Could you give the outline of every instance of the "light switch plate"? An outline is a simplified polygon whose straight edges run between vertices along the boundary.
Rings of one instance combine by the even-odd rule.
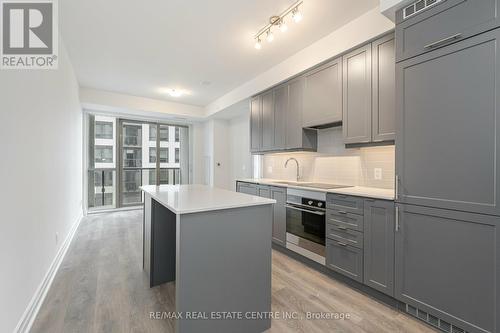
[[[374,179],[377,180],[381,180],[382,178],[382,169],[380,168],[374,168]]]

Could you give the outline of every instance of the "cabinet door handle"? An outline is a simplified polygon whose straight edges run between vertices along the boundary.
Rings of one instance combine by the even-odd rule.
[[[338,211],[339,214],[347,214],[347,212],[345,211]]]
[[[346,247],[344,246],[347,246],[347,244],[342,242],[337,242],[338,245]]]
[[[400,228],[399,213],[399,208],[397,205],[395,208],[395,231],[398,232],[399,232]]]
[[[462,35],[461,33],[457,33],[457,34],[447,37],[429,44],[425,45],[424,48],[429,49],[429,48],[433,48],[446,43],[454,40],[459,39],[463,36]]]
[[[398,200],[399,198],[399,176],[397,175],[395,175],[395,199]]]
[[[339,226],[336,227],[340,230],[347,230],[347,227]]]

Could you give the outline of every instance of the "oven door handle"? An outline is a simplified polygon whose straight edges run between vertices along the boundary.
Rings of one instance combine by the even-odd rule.
[[[310,213],[321,216],[324,216],[325,214],[325,212],[321,211],[315,211],[301,208],[287,204],[286,203],[285,207],[291,209],[300,211]]]

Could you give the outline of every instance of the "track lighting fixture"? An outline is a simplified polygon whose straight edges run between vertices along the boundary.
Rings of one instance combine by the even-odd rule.
[[[281,32],[285,32],[288,30],[288,26],[286,25],[285,18],[291,15],[292,20],[297,23],[301,21],[303,17],[301,11],[300,13],[299,7],[303,4],[303,0],[299,0],[279,15],[271,16],[269,20],[269,24],[262,28],[255,36],[255,49],[259,50],[262,48],[261,37],[264,33],[267,41],[270,43],[274,40],[273,28],[278,27]]]

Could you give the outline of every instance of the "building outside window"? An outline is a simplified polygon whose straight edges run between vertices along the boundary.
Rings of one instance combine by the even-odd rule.
[[[95,162],[98,163],[113,163],[113,146],[95,146]]]
[[[123,127],[124,141],[124,146],[141,146],[142,144],[142,127],[141,125],[129,124],[125,124]]]
[[[105,121],[96,121],[95,124],[95,138],[98,139],[113,139],[113,122]]]
[[[175,163],[180,163],[180,150],[179,148],[175,148]]]
[[[160,126],[160,141],[169,141],[169,127],[167,126]]]
[[[160,163],[168,163],[168,148],[160,148]],[[156,155],[156,148],[150,147],[149,150],[149,162],[152,163],[156,163],[157,160]]]
[[[180,142],[180,129],[179,127],[175,127],[175,142]]]
[[[150,125],[149,128],[149,141],[154,142],[156,142],[157,134],[157,130],[156,125]]]

